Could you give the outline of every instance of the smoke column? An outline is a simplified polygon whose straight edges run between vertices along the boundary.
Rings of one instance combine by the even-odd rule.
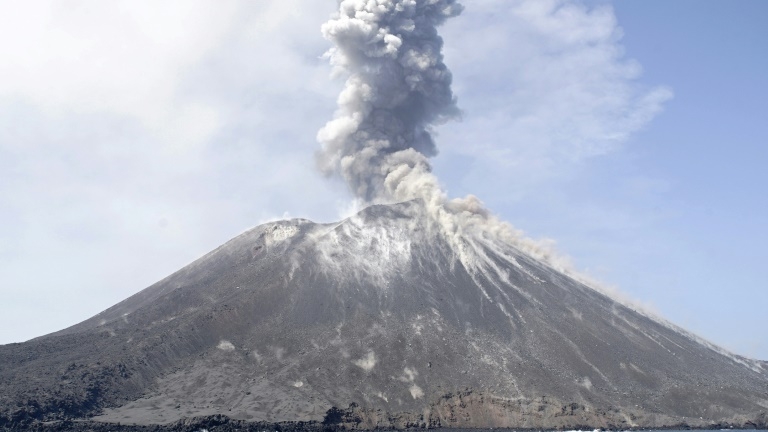
[[[389,202],[420,198],[432,201],[441,195],[436,179],[431,173],[427,158],[435,155],[437,151],[431,132],[433,126],[458,116],[459,112],[451,87],[451,74],[443,62],[442,50],[443,42],[437,32],[437,26],[462,12],[462,6],[453,0],[341,0],[338,14],[322,26],[323,35],[335,45],[327,54],[337,71],[348,75],[345,87],[338,99],[339,108],[336,115],[317,135],[322,147],[319,157],[321,169],[327,174],[340,173],[356,197],[366,202]]]
[[[338,109],[334,118],[319,131],[318,139],[322,145],[318,158],[321,169],[326,175],[339,174],[356,197],[366,203],[392,203],[419,198],[447,236],[461,249],[480,238],[481,234],[513,245],[564,270],[568,267],[555,262],[550,245],[525,239],[520,232],[489,214],[476,197],[448,200],[431,170],[428,158],[435,155],[437,151],[432,135],[432,127],[459,116],[456,100],[451,90],[452,75],[443,61],[442,51],[443,42],[437,31],[438,26],[461,13],[463,8],[456,0],[340,0],[338,14],[322,26],[322,34],[335,45],[326,53],[337,74],[347,75],[346,84],[338,99]]]
[[[338,109],[334,118],[317,133],[322,147],[318,155],[319,166],[326,175],[340,175],[357,198],[366,203],[392,203],[420,198],[442,232],[453,243],[466,267],[479,269],[487,264],[482,250],[489,247],[497,249],[500,243],[512,246],[594,287],[604,289],[586,277],[573,272],[568,259],[553,253],[552,242],[531,240],[507,223],[490,214],[475,196],[449,200],[432,173],[428,158],[438,153],[432,135],[433,127],[459,116],[456,99],[451,90],[452,75],[442,60],[443,41],[436,31],[438,26],[461,13],[463,6],[454,0],[340,0],[338,13],[322,26],[322,34],[335,45],[326,53],[337,74],[347,75],[346,84],[338,99]]]

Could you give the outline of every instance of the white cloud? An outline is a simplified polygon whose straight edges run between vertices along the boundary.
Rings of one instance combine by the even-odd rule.
[[[154,131],[163,134],[169,130],[186,131],[189,125],[198,125],[192,132],[199,132],[199,126],[211,121],[204,108],[176,100],[180,75],[218,44],[237,10],[233,2],[217,4],[195,1],[174,1],[161,3],[122,1],[113,2],[79,1],[63,4],[50,0],[15,4],[4,9],[0,24],[0,37],[7,42],[0,44],[0,55],[4,60],[0,66],[0,97],[16,98],[49,112],[60,114],[107,112],[129,116],[140,120]],[[187,138],[200,136],[196,134],[183,134]]]
[[[285,0],[279,2],[213,1],[80,1],[61,3],[43,0],[5,5],[0,16],[0,198],[0,291],[5,308],[0,317],[0,344],[53,331],[94,314],[166,275],[262,219],[285,212],[318,220],[332,219],[348,199],[343,186],[319,179],[314,166],[317,130],[331,118],[341,83],[329,80],[330,67],[320,57],[329,45],[320,35],[320,26],[335,9],[333,2]],[[446,26],[446,64],[455,71],[459,105],[466,111],[465,122],[443,127],[437,143],[446,158],[475,159],[475,168],[466,168],[467,181],[479,194],[502,181],[532,182],[558,164],[569,163],[611,150],[655,114],[668,94],[664,89],[642,89],[636,82],[640,66],[621,57],[620,32],[609,9],[591,11],[564,2],[479,0]],[[50,317],[31,324],[28,316]]]
[[[335,191],[333,183],[320,181],[314,169],[315,132],[332,114],[336,84],[328,82],[329,68],[320,57],[327,47],[318,30],[329,7],[297,1],[274,2],[120,2],[28,2],[4,6],[0,21],[0,167],[0,292],[8,309],[2,316],[0,343],[20,340],[69,325],[99,311],[159,279],[270,214],[285,212],[322,219],[333,218],[344,191]],[[38,327],[10,323],[25,323],[30,315],[47,316]]]
[[[488,185],[509,184],[512,192],[523,193],[533,184],[556,177],[578,165],[583,160],[616,150],[622,142],[652,119],[671,96],[671,91],[663,87],[646,88],[637,81],[643,71],[637,62],[625,57],[620,41],[622,32],[611,9],[606,6],[591,9],[579,3],[553,0],[529,1],[484,0],[468,8],[462,18],[449,23],[446,32],[446,61],[454,72],[459,103],[465,112],[464,122],[443,126],[440,138],[441,149],[447,158],[463,158],[473,165],[463,173],[476,194]]]

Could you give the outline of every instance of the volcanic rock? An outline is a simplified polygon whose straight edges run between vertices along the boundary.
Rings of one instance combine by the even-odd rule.
[[[269,223],[245,232],[176,273],[80,324],[24,343],[0,346],[0,427],[39,428],[44,422],[81,420],[115,424],[178,425],[191,418],[227,418],[234,422],[301,422],[318,427],[372,428],[443,427],[587,428],[764,426],[768,407],[768,367],[765,363],[734,355],[657,318],[627,306],[490,235],[449,235],[419,200],[391,205],[374,205],[338,223],[320,224],[301,219]]]

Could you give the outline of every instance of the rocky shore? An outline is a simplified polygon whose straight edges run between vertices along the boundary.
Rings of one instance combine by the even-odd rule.
[[[625,431],[656,430],[768,430],[768,414],[764,413],[753,419],[745,419],[721,423],[704,422],[693,419],[676,423],[659,424],[648,427],[627,425],[625,421],[612,422],[611,416],[601,412],[591,418],[581,415],[583,422],[575,421],[572,411],[579,407],[567,406],[561,407],[563,420],[557,421],[557,416],[545,419],[543,414],[537,427],[464,427],[452,416],[446,417],[438,413],[426,417],[409,413],[391,414],[371,409],[364,409],[353,403],[347,409],[333,407],[328,410],[323,421],[271,422],[252,422],[234,419],[221,415],[194,417],[167,424],[144,425],[101,422],[89,420],[26,421],[13,423],[6,420],[0,427],[1,432],[201,432],[267,432],[306,432],[384,430],[425,430],[458,432],[465,431],[492,430],[510,431],[569,430],[618,430]],[[478,424],[484,420],[472,419],[463,412],[465,422]]]

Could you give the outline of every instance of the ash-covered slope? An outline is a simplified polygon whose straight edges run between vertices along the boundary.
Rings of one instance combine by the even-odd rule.
[[[99,414],[97,420],[127,423],[166,423],[187,417],[221,413],[234,418],[256,421],[327,420],[360,427],[417,425],[547,427],[606,427],[732,424],[764,425],[768,404],[768,372],[764,363],[737,357],[624,306],[489,235],[450,235],[429,215],[419,200],[390,206],[376,205],[336,224],[316,224],[304,219],[269,223],[248,231],[164,280],[84,322],[63,331],[22,344],[0,345],[0,423],[19,424],[34,419],[75,418]]]

